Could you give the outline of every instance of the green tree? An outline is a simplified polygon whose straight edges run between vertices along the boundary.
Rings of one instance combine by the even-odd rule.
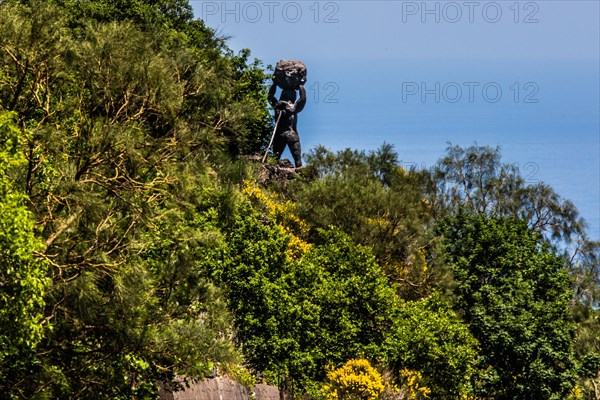
[[[563,399],[574,384],[575,368],[573,347],[574,327],[568,308],[572,295],[569,285],[569,276],[561,258],[555,255],[539,234],[528,227],[526,223],[504,218],[460,213],[456,216],[448,218],[441,226],[445,239],[448,259],[452,266],[456,281],[457,309],[463,313],[471,331],[480,344],[482,357],[481,367],[484,371],[476,382],[477,391],[485,397],[499,399],[531,398],[542,399]]]
[[[3,112],[0,116],[0,216],[0,302],[0,325],[2,329],[0,336],[0,390],[6,398],[21,397],[29,384],[26,379],[30,370],[37,362],[36,350],[47,329],[47,321],[43,321],[44,295],[49,282],[46,276],[48,264],[37,256],[43,249],[43,244],[34,235],[34,224],[31,214],[26,207],[26,196],[14,188],[12,183],[7,177],[7,171],[26,161],[19,150],[25,135],[15,126],[16,114]]]
[[[394,285],[388,280],[369,248],[354,243],[349,236],[335,228],[319,231],[319,240],[301,261],[297,281],[304,296],[319,307],[320,312],[316,327],[305,330],[315,333],[307,337],[314,348],[311,352],[320,365],[337,364],[354,357],[365,356],[373,360],[383,360],[385,356],[384,342],[387,334],[393,325],[393,314],[397,304]]]
[[[576,353],[581,366],[579,385],[590,399],[600,398],[600,335],[600,311],[598,307],[600,296],[600,242],[586,242],[578,255],[578,260],[573,273],[575,292],[575,296],[571,306],[575,322],[577,323],[577,333],[575,345]]]
[[[157,382],[172,379],[177,373],[202,378],[219,362],[237,359],[231,340],[231,321],[221,290],[209,279],[205,269],[210,261],[215,228],[197,210],[218,183],[214,171],[237,132],[243,138],[259,113],[258,103],[245,105],[246,99],[236,99],[236,74],[244,70],[246,58],[236,60],[212,33],[184,15],[187,2],[173,2],[182,6],[173,16],[162,6],[170,2],[0,2],[0,58],[4,67],[0,75],[0,110],[14,109],[16,122],[28,136],[19,146],[27,161],[6,171],[15,186],[28,194],[28,204],[46,247],[40,251],[48,261],[52,286],[47,290],[44,316],[53,326],[37,347],[44,356],[30,372],[27,396],[34,394],[55,398],[123,398],[154,396]],[[166,23],[148,25],[129,15],[139,9],[124,9],[128,17],[119,16],[114,4],[147,6]],[[73,8],[90,6],[98,14],[76,13]]]
[[[63,0],[53,1],[68,11],[72,24],[76,25],[87,19],[91,19],[101,22],[123,21],[129,20],[147,30],[166,25],[173,28],[180,29],[193,20],[193,10],[187,0]]]
[[[249,364],[288,392],[312,390],[324,377],[326,365],[341,363],[345,360],[365,354],[375,358],[383,358],[383,345],[385,334],[391,323],[391,314],[395,300],[394,290],[382,273],[368,249],[355,245],[349,237],[334,229],[320,232],[318,244],[313,245],[299,261],[290,257],[289,249],[291,236],[268,217],[255,212],[246,204],[237,211],[234,224],[224,227],[230,249],[230,261],[222,264],[214,272],[215,280],[224,282],[232,311],[235,316],[239,339]]]
[[[600,338],[598,334],[600,330],[600,311],[592,307],[585,306],[584,304],[578,303],[573,306],[573,314],[577,324],[575,348],[580,367],[578,385],[581,390],[585,393],[586,399],[596,399],[600,397]]]
[[[571,311],[577,324],[577,354],[581,363],[597,354],[591,332],[595,330],[595,317],[599,302],[600,288],[600,242],[590,240],[586,233],[586,223],[579,215],[573,203],[560,197],[551,187],[542,182],[528,182],[521,174],[518,165],[502,163],[499,148],[492,148],[485,146],[472,146],[465,148],[450,146],[447,154],[434,169],[432,175],[432,183],[434,187],[429,189],[429,198],[439,219],[448,214],[453,215],[465,209],[481,215],[525,220],[529,228],[543,235],[545,241],[553,245],[563,253],[563,263],[569,269],[574,297],[570,303]]]
[[[451,308],[449,304],[443,301],[437,292],[429,297],[413,302],[401,302],[395,313],[393,327],[386,338],[389,366],[398,372],[404,369],[419,371],[423,376],[425,384],[431,391],[431,397],[440,399],[459,398],[473,393],[471,380],[476,373],[479,350],[479,345],[467,326]]]
[[[437,191],[433,194],[432,201],[441,213],[455,213],[462,208],[483,215],[510,217],[525,220],[530,228],[545,235],[546,239],[553,239],[569,241],[583,234],[584,223],[572,202],[562,198],[549,186],[541,182],[529,184],[521,174],[518,165],[502,163],[500,149],[486,146],[472,146],[465,148],[458,146],[450,146],[447,150],[447,155],[439,161],[433,171]]]
[[[307,155],[306,179],[292,186],[292,198],[298,203],[299,215],[314,229],[336,226],[352,237],[355,242],[372,248],[377,260],[390,279],[398,283],[400,297],[407,299],[416,299],[426,296],[437,286],[448,281],[443,265],[436,263],[439,248],[438,243],[430,228],[433,222],[432,209],[425,200],[426,174],[416,171],[405,171],[400,165],[397,154],[389,144],[383,144],[379,150],[371,152],[345,150],[334,153],[320,146]]]

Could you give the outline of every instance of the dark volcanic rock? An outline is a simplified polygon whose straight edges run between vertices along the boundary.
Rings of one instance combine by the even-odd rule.
[[[284,184],[295,177],[299,172],[303,171],[303,168],[296,169],[290,159],[281,159],[276,162],[278,163],[274,165],[266,164],[262,164],[261,160],[261,156],[257,155],[243,157],[253,163],[259,164],[257,178],[259,184],[266,185],[274,181],[277,181]]]
[[[267,164],[263,165],[258,178],[260,184],[264,185],[268,184],[273,181],[285,182],[293,179],[297,172],[290,160],[284,159],[283,160],[279,160],[277,165],[269,165]]]

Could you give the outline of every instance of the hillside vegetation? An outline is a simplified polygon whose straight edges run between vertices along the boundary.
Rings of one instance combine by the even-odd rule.
[[[223,38],[195,19],[187,0],[0,0],[0,375],[0,398],[116,399],[156,398],[159,385],[178,384],[178,377],[199,378],[223,374],[250,386],[261,381],[279,386],[287,398],[368,399],[600,399],[599,243],[590,241],[575,207],[544,184],[527,184],[514,167],[503,163],[498,148],[449,146],[446,156],[431,170],[405,170],[394,147],[385,143],[376,151],[312,149],[306,158],[307,164],[293,179],[258,183],[262,166],[243,157],[264,151],[273,125],[266,99],[267,70],[245,50],[234,55]]]

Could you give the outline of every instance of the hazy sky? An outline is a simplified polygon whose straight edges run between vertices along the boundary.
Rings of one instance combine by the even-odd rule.
[[[203,18],[208,25],[231,37],[230,44],[233,49],[251,48],[256,56],[267,62],[285,57],[302,59],[353,58],[357,56],[380,59],[433,58],[451,57],[456,58],[598,58],[599,46],[599,4],[598,0],[578,1],[431,1],[307,1],[191,1],[197,17]]]

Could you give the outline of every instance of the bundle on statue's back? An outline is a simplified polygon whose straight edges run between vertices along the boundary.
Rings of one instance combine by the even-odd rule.
[[[273,80],[276,85],[283,89],[293,90],[297,90],[306,83],[307,77],[307,70],[305,65],[302,61],[292,60],[280,60],[277,64],[274,71]]]

